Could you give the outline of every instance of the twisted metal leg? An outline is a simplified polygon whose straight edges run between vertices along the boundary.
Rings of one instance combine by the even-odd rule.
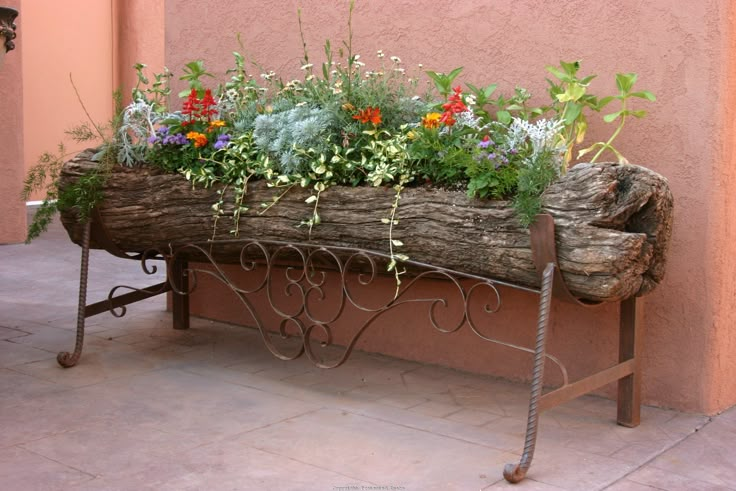
[[[543,272],[539,307],[535,353],[527,426],[524,449],[520,462],[516,464],[507,464],[503,472],[504,478],[511,483],[517,483],[524,479],[533,459],[536,443],[539,417],[538,406],[542,391],[544,372],[546,344],[546,333],[549,322],[554,270],[556,266],[552,263],[548,263]]]
[[[91,226],[89,221],[84,225],[80,271],[79,297],[78,302],[77,320],[76,339],[73,353],[65,352],[60,352],[57,356],[57,361],[62,367],[67,368],[75,366],[80,358],[83,346],[84,337],[86,300],[87,288],[89,253],[90,231]]]

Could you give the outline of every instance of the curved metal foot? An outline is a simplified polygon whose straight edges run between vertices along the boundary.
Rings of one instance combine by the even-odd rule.
[[[60,352],[57,356],[57,363],[64,368],[68,368],[72,367],[76,365],[79,359],[79,355],[75,353],[64,352]]]
[[[556,267],[554,263],[548,263],[542,274],[535,349],[535,355],[526,432],[524,449],[520,462],[516,464],[508,464],[504,467],[503,476],[509,483],[517,483],[524,479],[530,467],[534,456],[540,412],[538,406],[541,395],[544,376],[544,368],[546,348],[546,333],[550,319],[550,310],[555,271]]]
[[[523,469],[520,464],[515,464],[511,463],[505,465],[503,473],[504,478],[510,483],[514,484],[518,483],[524,479],[527,471]]]
[[[82,249],[80,269],[80,278],[75,345],[73,353],[66,352],[62,352],[57,355],[57,361],[63,368],[69,368],[76,365],[81,355],[84,339],[86,299],[89,256],[90,228],[91,228],[90,220],[88,220],[84,228],[82,244]]]

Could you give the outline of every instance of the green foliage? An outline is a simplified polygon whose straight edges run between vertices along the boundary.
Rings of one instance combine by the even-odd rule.
[[[200,59],[186,64],[179,78],[189,86],[179,94],[182,109],[173,113],[169,108],[171,71],[147,77],[143,63],[135,65],[137,77],[131,104],[117,112],[108,132],[92,123],[72,129],[74,139],[102,138],[101,167],[58,193],[58,174],[66,155],[62,146],[57,154],[45,154],[28,175],[26,196],[40,186],[49,185],[47,196],[30,231],[35,234],[47,224],[55,208],[74,208],[85,220],[99,201],[111,164],[150,165],[181,174],[196,187],[218,186],[218,201],[212,205],[216,228],[226,223],[231,234],[239,235],[239,218],[247,213],[268,213],[295,185],[312,191],[305,204],[310,208],[300,225],[312,231],[322,220],[319,210],[320,197],[334,185],[390,186],[396,193],[382,222],[388,226],[389,268],[400,285],[402,239],[393,236],[398,222],[401,194],[407,186],[431,185],[466,191],[469,196],[482,199],[512,199],[520,221],[528,226],[540,210],[542,193],[570,164],[576,146],[584,143],[590,116],[617,100],[621,107],[602,118],[605,122],[618,124],[611,137],[579,151],[578,158],[594,151],[593,163],[606,151],[611,151],[622,161],[626,161],[613,144],[629,117],[642,118],[645,112],[631,107],[631,98],[655,101],[653,93],[633,90],[637,74],[616,74],[618,93],[601,99],[590,91],[595,75],[580,76],[580,63],[575,61],[547,67],[550,102],[538,106],[531,93],[522,86],[504,94],[495,83],[480,85],[458,83],[464,69],[460,66],[446,73],[426,70],[434,95],[417,96],[418,78],[411,76],[399,58],[378,51],[374,60],[365,60],[353,51],[353,0],[349,1],[347,39],[335,48],[326,40],[321,64],[312,62],[304,36],[301,10],[297,12],[303,52],[301,77],[286,81],[247,57],[241,43],[223,83],[207,86],[216,80]],[[249,183],[260,178],[279,191],[272,201],[253,211],[244,205]],[[251,66],[261,73],[250,74]]]
[[[597,142],[579,152],[578,158],[592,151],[599,149],[591,160],[591,164],[595,162],[606,149],[615,154],[619,162],[624,163],[628,162],[623,156],[612,144],[623,129],[627,117],[632,116],[636,118],[641,118],[646,115],[646,111],[630,109],[628,105],[630,99],[635,98],[643,99],[652,102],[656,100],[654,94],[646,90],[634,92],[632,90],[637,78],[637,74],[633,73],[618,73],[616,76],[616,82],[619,92],[617,95],[605,97],[599,101],[599,108],[603,108],[611,102],[615,100],[620,102],[621,106],[619,110],[604,116],[603,119],[606,123],[612,123],[618,120],[619,122],[616,129],[609,139],[605,142]]]
[[[541,212],[541,196],[550,184],[559,177],[559,165],[551,151],[545,151],[535,156],[528,161],[528,165],[523,166],[518,172],[518,190],[513,202],[514,207],[518,217],[523,226],[529,226],[534,222],[536,215]]]

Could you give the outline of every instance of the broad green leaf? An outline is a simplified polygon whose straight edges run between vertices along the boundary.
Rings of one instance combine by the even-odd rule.
[[[655,96],[652,92],[648,91],[638,91],[630,94],[631,97],[636,97],[645,99],[651,101],[656,101],[656,97]]]
[[[598,76],[596,75],[590,75],[580,80],[579,83],[586,86],[594,79]]]
[[[569,126],[569,125],[573,124],[576,119],[580,116],[582,109],[582,105],[572,102],[567,105],[565,112],[564,117],[565,124]]]
[[[557,78],[561,80],[565,79],[567,78],[566,74],[561,71],[556,67],[549,65],[551,66],[544,67]]]
[[[458,67],[454,69],[447,75],[448,82],[451,84],[454,79],[461,73],[464,67]]]
[[[637,118],[642,118],[646,116],[647,112],[644,110],[636,110],[631,112],[631,115]]]
[[[483,89],[483,93],[486,98],[488,98],[494,93],[497,88],[497,84],[491,84]]]
[[[633,85],[636,81],[637,77],[637,73],[616,73],[616,82],[617,86],[622,93],[629,93]]]
[[[616,98],[613,96],[608,96],[603,98],[598,101],[597,107],[599,110],[603,108]]]
[[[605,115],[603,118],[605,122],[610,123],[617,119],[620,115],[621,115],[622,111],[617,111],[617,112]]]
[[[571,76],[575,76],[580,67],[580,62],[578,61],[568,62],[560,61],[560,65],[566,73]]]
[[[498,111],[497,110],[496,115],[497,120],[503,124],[507,124],[511,123],[512,119],[512,118],[511,114],[507,111]]]

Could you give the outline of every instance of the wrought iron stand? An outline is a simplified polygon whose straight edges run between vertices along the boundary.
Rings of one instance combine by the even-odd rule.
[[[86,225],[83,237],[76,341],[73,353],[63,352],[57,358],[62,367],[72,367],[79,361],[83,345],[85,319],[108,310],[115,316],[124,316],[126,305],[167,292],[173,291],[173,321],[175,330],[189,328],[188,296],[196,287],[197,273],[210,275],[225,284],[238,298],[255,323],[268,349],[280,359],[289,360],[305,355],[320,368],[333,368],[343,364],[366,329],[384,313],[400,305],[411,303],[427,304],[430,325],[444,333],[453,333],[466,326],[484,340],[533,354],[534,360],[525,442],[520,462],[506,465],[502,474],[509,482],[518,483],[524,478],[533,461],[540,413],[613,382],[618,382],[618,425],[636,427],[640,420],[640,373],[637,356],[638,338],[641,326],[635,297],[620,304],[619,363],[579,380],[570,382],[564,365],[556,358],[546,353],[546,335],[550,320],[552,299],[571,302],[583,307],[592,306],[574,298],[567,289],[558,266],[552,217],[541,214],[531,231],[532,247],[535,265],[540,276],[540,289],[534,289],[413,261],[405,262],[414,276],[399,287],[394,297],[382,306],[371,306],[359,301],[351,281],[362,287],[369,286],[378,275],[379,264],[389,259],[385,254],[365,250],[307,244],[245,239],[204,244],[171,245],[167,251],[151,250],[134,255],[119,250],[107,234],[98,215]],[[539,294],[536,342],[533,349],[494,339],[484,334],[470,307],[470,301],[484,290],[487,295],[483,310],[485,314],[496,313],[502,305],[498,285]],[[166,260],[168,280],[142,289],[121,285],[112,289],[107,300],[86,305],[87,273],[90,241],[119,257],[141,260],[144,272],[154,274],[157,267],[148,263],[152,260]],[[369,314],[336,361],[326,361],[319,355],[317,346],[331,346],[333,324],[343,313],[347,305]],[[423,278],[447,279],[449,293],[456,295],[463,307],[460,319],[449,325],[437,315],[438,310],[448,306],[448,297],[432,298],[411,296],[412,287]],[[236,250],[242,273],[259,275],[253,286],[237,286],[215,259],[216,246]],[[248,298],[255,293],[266,293],[270,309],[281,319],[277,333],[268,329],[258,312],[258,306]],[[337,306],[328,315],[314,313],[313,305],[324,299],[326,284],[330,278],[338,278]],[[277,265],[288,264],[285,269],[277,269],[284,275],[285,295],[302,301],[295,309],[279,306],[274,294]],[[560,369],[564,382],[559,388],[543,393],[544,370],[547,359]],[[298,349],[285,352],[272,340],[273,336],[299,340]],[[197,263],[209,263],[207,270],[189,267],[190,259]],[[118,295],[120,289],[130,291]]]

